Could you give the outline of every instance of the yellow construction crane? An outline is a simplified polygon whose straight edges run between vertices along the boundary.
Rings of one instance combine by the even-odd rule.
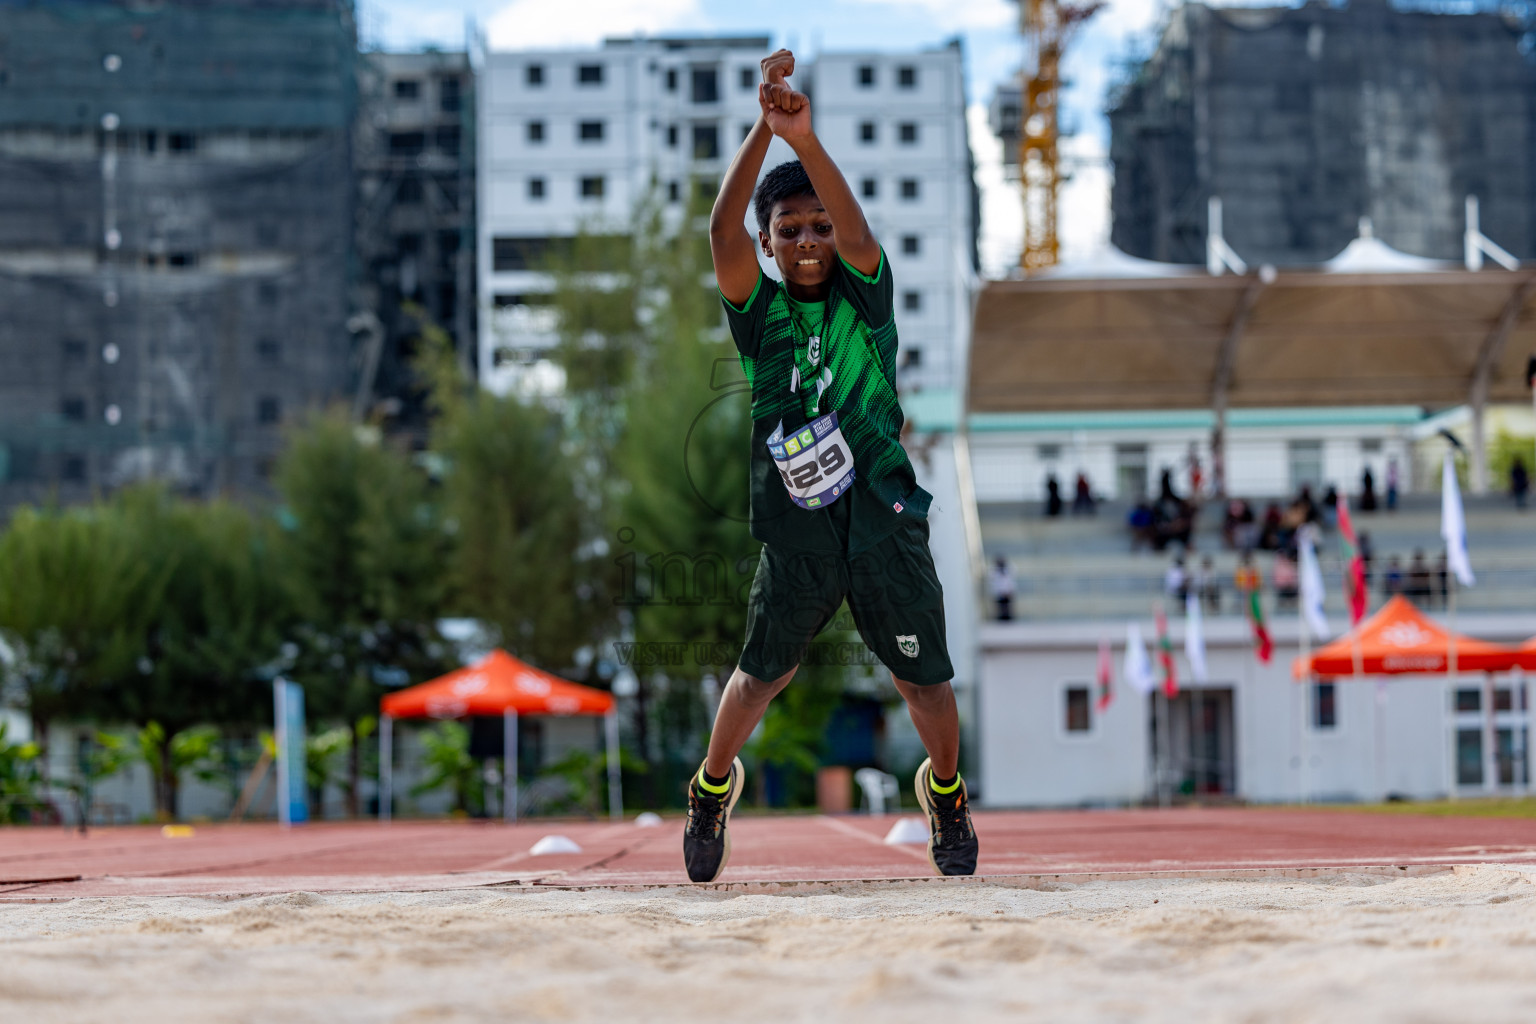
[[[1104,6],[1102,0],[1073,3],[1060,0],[1021,0],[1021,31],[1024,36],[1030,64],[1025,74],[1019,157],[1024,213],[1024,241],[1020,262],[1026,273],[1057,264],[1059,256],[1057,228],[1057,191],[1063,176],[1060,169],[1058,143],[1059,137],[1060,62],[1071,32]]]

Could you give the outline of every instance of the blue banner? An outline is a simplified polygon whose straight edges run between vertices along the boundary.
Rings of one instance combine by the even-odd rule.
[[[276,761],[277,765],[277,806],[279,822],[285,827],[308,821],[306,762],[306,738],[303,688],[298,684],[279,678],[274,683]]]

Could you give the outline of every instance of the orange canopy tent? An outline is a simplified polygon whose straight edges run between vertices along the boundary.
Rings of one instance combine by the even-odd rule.
[[[407,718],[453,719],[468,716],[503,716],[506,767],[503,771],[503,813],[507,821],[515,821],[517,800],[516,757],[518,715],[604,715],[608,761],[610,813],[613,818],[623,817],[619,776],[618,735],[615,699],[610,693],[573,683],[528,665],[499,648],[477,662],[430,681],[389,694],[381,700],[381,772],[380,819],[388,821],[392,796],[392,728],[394,719]]]
[[[1536,638],[1532,638],[1520,646],[1516,651],[1517,664],[1525,670],[1536,672]]]
[[[1412,603],[1399,594],[1351,632],[1320,648],[1308,658],[1293,662],[1293,674],[1297,679],[1346,677],[1355,675],[1355,653],[1358,644],[1362,675],[1373,676],[1399,674],[1446,674],[1450,669],[1452,634],[1417,609]],[[1507,671],[1519,663],[1518,651],[1505,646],[1458,635],[1453,638],[1456,671],[1477,672]]]

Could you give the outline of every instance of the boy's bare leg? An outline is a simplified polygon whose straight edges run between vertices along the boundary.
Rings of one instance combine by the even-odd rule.
[[[922,686],[904,681],[893,676],[893,682],[907,703],[911,719],[931,759],[931,769],[939,778],[951,778],[957,773],[960,734],[957,704],[950,683]]]
[[[733,672],[722,694],[710,740],[705,765],[708,774],[718,778],[729,774],[732,762],[757,726],[770,702],[792,680],[797,668],[770,682],[757,679],[746,673],[738,666]]]

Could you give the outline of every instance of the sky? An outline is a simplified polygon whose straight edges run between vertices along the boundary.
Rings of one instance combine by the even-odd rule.
[[[1004,181],[1000,146],[986,125],[986,107],[996,87],[1010,78],[1024,60],[1023,40],[1017,32],[1019,5],[1013,0],[655,0],[357,0],[363,45],[399,50],[432,45],[447,49],[464,48],[468,25],[478,26],[494,50],[595,44],[608,35],[760,33],[808,58],[820,51],[849,50],[901,51],[941,45],[956,36],[962,37],[967,63],[970,138],[978,161],[978,180],[983,198],[981,245],[984,274],[999,276],[1017,264],[1023,215],[1016,183]],[[1147,52],[1164,0],[1111,0],[1075,37],[1064,65],[1063,124],[1078,130],[1061,144],[1072,179],[1062,188],[1058,218],[1064,263],[1088,257],[1108,243],[1108,126],[1103,114],[1106,91],[1130,54]]]

